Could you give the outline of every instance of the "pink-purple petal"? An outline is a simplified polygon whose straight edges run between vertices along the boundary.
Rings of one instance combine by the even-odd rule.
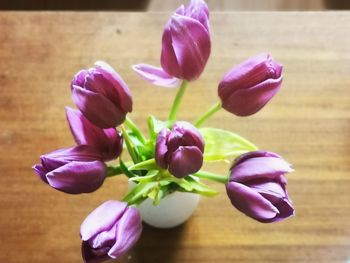
[[[149,82],[155,85],[164,87],[173,88],[180,86],[182,80],[181,80],[170,75],[161,68],[145,64],[139,64],[137,65],[133,65],[133,67],[132,67],[136,73]]]
[[[74,85],[72,94],[73,100],[79,109],[84,115],[87,119],[97,126],[103,128],[110,128],[115,127],[120,124],[124,122],[125,118],[125,113],[120,111],[112,102],[102,95],[97,93],[92,92]]]
[[[235,168],[232,171],[232,175],[230,179],[231,181],[240,182],[246,182],[250,180],[262,178],[266,178],[273,179],[279,176],[279,175],[287,173],[293,171],[293,170],[287,162],[282,159],[278,158],[270,157],[262,157],[258,158],[252,158],[245,161],[233,167]]]
[[[142,220],[139,211],[135,208],[128,207],[125,212],[122,218],[117,223],[115,236],[116,236],[115,242],[107,254],[112,258],[117,258],[127,252],[138,240],[141,234],[142,230]]]
[[[54,170],[48,173],[46,176],[48,182],[52,187],[64,192],[72,194],[87,193],[93,192],[101,186],[105,178],[106,174],[106,167],[104,163],[100,161],[86,162],[77,162],[73,161]]]
[[[121,218],[125,211],[128,203],[110,200],[105,202],[98,207],[88,215],[82,224],[80,230],[80,234],[83,241],[87,241],[95,236],[99,233],[111,229],[116,222]]]
[[[195,146],[180,146],[176,151],[172,153],[171,158],[169,165],[169,172],[175,176],[176,177],[181,178],[186,176],[190,174],[196,173],[202,166],[203,162],[203,154],[199,148]]]
[[[267,200],[261,195],[257,192],[242,184],[234,182],[229,182],[226,186],[227,192],[232,204],[239,210],[249,216],[259,221],[270,220],[276,217],[279,213],[278,209],[274,206]]]

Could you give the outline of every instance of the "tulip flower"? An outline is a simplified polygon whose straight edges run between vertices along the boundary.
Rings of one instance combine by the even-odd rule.
[[[60,191],[71,194],[87,193],[92,192],[99,188],[102,184],[105,178],[107,169],[105,164],[101,160],[101,155],[98,150],[97,150],[91,146],[85,145],[81,145],[75,147],[57,150],[48,154],[41,156],[41,164],[36,164],[33,168],[41,179],[52,187]]]
[[[168,128],[164,128],[159,132],[156,143],[156,150],[155,155],[156,163],[161,167],[167,170],[176,177],[181,178],[198,171],[201,167],[203,163],[204,141],[199,131],[191,124],[187,122],[181,121],[174,124],[171,132]]]
[[[83,241],[82,244],[82,255],[85,263],[90,263],[101,262],[110,258],[117,258],[126,253],[138,240],[142,231],[142,221],[139,212],[136,208],[128,207],[127,204],[128,203],[110,200],[105,202],[88,215],[82,224],[80,230],[80,234]]]
[[[161,64],[161,68],[159,68],[144,64],[136,65],[133,67],[136,72],[147,80],[157,85],[168,87],[174,87],[180,84],[179,79],[190,81],[196,80],[200,76],[204,69],[209,57],[211,49],[211,44],[209,28],[209,9],[205,2],[201,0],[192,0],[187,7],[180,6],[171,17],[164,29],[162,39]]]
[[[66,107],[66,114],[70,129],[77,144],[80,145],[89,145],[93,146],[100,151],[103,160],[108,161],[112,160],[118,157],[122,151],[123,143],[123,138],[121,134],[114,128],[102,129],[94,125],[88,120],[77,110],[71,109],[73,108]]]
[[[267,104],[277,92],[280,89],[282,81],[282,65],[272,59],[272,57],[268,54],[262,54],[249,59],[233,68],[224,76],[219,85],[218,90],[218,94],[221,100],[223,108],[232,113],[239,116],[248,116],[257,112]]]
[[[230,199],[233,206],[248,216],[258,221],[265,223],[280,221],[294,215],[294,209],[288,195],[286,188],[287,181],[285,177],[286,173],[293,171],[288,163],[278,155],[272,152],[258,151],[243,154],[236,160],[231,169],[231,173],[229,181],[226,185],[227,194]]]
[[[132,98],[128,86],[118,74],[106,63],[101,61],[95,62],[95,67],[87,70],[82,70],[76,74],[72,81],[72,96],[74,102],[85,117],[95,125],[101,128],[110,128],[115,127],[124,122],[127,113],[132,111]]]

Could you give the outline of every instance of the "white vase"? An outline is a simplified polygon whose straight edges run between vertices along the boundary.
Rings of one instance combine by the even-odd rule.
[[[154,227],[159,228],[172,228],[177,226],[183,223],[188,220],[195,210],[198,205],[200,199],[200,195],[192,193],[180,192],[173,192],[163,198],[157,206],[153,206],[153,199],[147,199],[139,206],[139,210],[142,218],[145,223]],[[129,181],[129,190],[135,185],[133,182]]]

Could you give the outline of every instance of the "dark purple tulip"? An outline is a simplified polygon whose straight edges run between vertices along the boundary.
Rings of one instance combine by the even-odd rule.
[[[191,124],[187,122],[182,121],[180,122],[176,122],[173,126],[172,131],[166,128],[163,129],[159,132],[156,143],[156,149],[155,158],[158,165],[164,169],[168,169],[170,173],[179,178],[181,178],[198,171],[201,167],[203,163],[204,141],[199,131]]]
[[[211,45],[209,29],[209,9],[205,2],[201,0],[192,0],[186,8],[183,6],[179,7],[172,16],[166,25],[164,30],[162,40],[161,63],[162,67],[169,75],[174,76],[180,79],[184,79],[190,81],[197,79],[203,71],[209,57],[211,48]]]
[[[237,158],[231,169],[231,175],[229,181],[226,185],[226,190],[232,204],[239,210],[250,217],[264,223],[275,222],[282,220],[294,215],[294,209],[288,195],[286,188],[287,181],[285,177],[286,173],[293,171],[288,163],[278,155],[272,152],[258,151],[247,153]]]
[[[124,122],[127,113],[132,111],[132,99],[130,91],[127,85],[119,75],[115,72],[111,66],[104,62],[99,61],[95,63],[95,67],[87,70],[82,70],[76,74],[72,81],[72,92],[73,100],[84,116],[95,125],[101,128],[110,128],[115,127]]]
[[[126,253],[138,240],[142,231],[142,221],[139,212],[136,208],[128,207],[127,203],[123,202],[110,200],[102,204],[89,214],[82,224],[80,230],[80,234],[83,241],[82,244],[82,255],[85,263],[93,263],[102,262],[110,258],[117,258]]]
[[[232,113],[238,116],[248,116],[257,112],[267,104],[278,91],[280,89],[282,81],[282,65],[272,59],[272,57],[268,54],[262,54],[249,59],[238,65],[225,74],[218,87],[218,94],[221,100],[223,108]]]
[[[36,164],[33,168],[42,180],[57,190],[71,194],[87,193],[92,192],[99,188],[102,184],[106,175],[106,165],[101,160],[101,154],[94,147],[86,145],[81,145],[75,147],[57,150],[45,155],[40,156],[41,164]]]
[[[93,146],[100,151],[101,154],[104,161],[109,161],[118,157],[122,151],[123,143],[123,138],[121,134],[114,128],[102,129],[94,125],[88,120],[77,110],[71,109],[73,108],[66,107],[66,114],[69,125],[72,133],[75,140],[78,145],[89,145]]]

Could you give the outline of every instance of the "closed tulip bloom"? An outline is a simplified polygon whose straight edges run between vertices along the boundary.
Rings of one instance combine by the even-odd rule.
[[[158,165],[167,170],[176,177],[181,178],[198,171],[201,167],[203,163],[204,141],[199,131],[191,124],[187,122],[182,121],[174,123],[172,130],[165,128],[160,131],[157,138],[155,158]]]
[[[123,138],[121,134],[114,128],[102,129],[94,125],[82,115],[82,113],[77,110],[71,109],[73,108],[66,107],[66,114],[70,129],[77,144],[80,145],[89,145],[93,146],[100,151],[103,160],[108,161],[112,160],[118,157],[122,151],[123,143]]]
[[[190,4],[186,8],[182,6],[176,10],[175,14],[169,20],[165,27],[162,38],[161,64],[162,68],[170,75],[190,81],[197,79],[203,71],[209,57],[211,49],[211,45],[209,29],[209,11],[205,2],[201,0],[192,0]]]
[[[126,253],[138,240],[142,231],[142,221],[139,212],[136,208],[128,207],[127,204],[128,203],[110,200],[102,204],[89,214],[82,224],[80,230],[80,234],[83,241],[82,244],[82,255],[85,263],[91,263],[102,262],[110,258],[116,259]]]
[[[72,96],[74,102],[85,117],[95,125],[101,128],[110,128],[115,127],[124,122],[127,113],[132,111],[132,99],[130,91],[128,87],[121,77],[106,63],[101,61],[95,62],[95,67],[87,70],[82,70],[76,74],[72,81]]]
[[[209,10],[207,4],[202,0],[191,0],[190,4],[186,7],[180,6],[171,17],[164,29],[162,39],[161,64],[161,68],[145,64],[134,65],[133,69],[142,77],[153,84],[166,87],[176,87],[180,85],[182,80],[192,81],[196,79],[200,76],[204,69],[209,57],[211,49],[211,44],[209,28]]]
[[[224,76],[219,85],[218,90],[218,94],[221,100],[223,108],[232,113],[238,116],[248,116],[257,112],[267,104],[280,89],[282,81],[282,65],[272,59],[272,57],[268,54],[262,54],[249,59],[233,68]]]
[[[71,194],[76,194],[93,192],[101,186],[106,176],[107,167],[101,160],[101,155],[98,150],[97,150],[91,146],[85,145],[81,145],[75,147],[57,150],[53,152],[40,156],[41,164],[36,164],[33,168],[35,171],[43,181],[52,187],[60,191]]]
[[[241,156],[236,160],[231,169],[231,173],[229,181],[226,185],[227,194],[230,199],[232,204],[239,210],[248,216],[258,221],[265,223],[280,221],[294,215],[294,209],[291,201],[288,195],[286,188],[287,181],[284,174],[293,171],[288,163],[278,155],[272,152],[257,151],[250,152]]]

